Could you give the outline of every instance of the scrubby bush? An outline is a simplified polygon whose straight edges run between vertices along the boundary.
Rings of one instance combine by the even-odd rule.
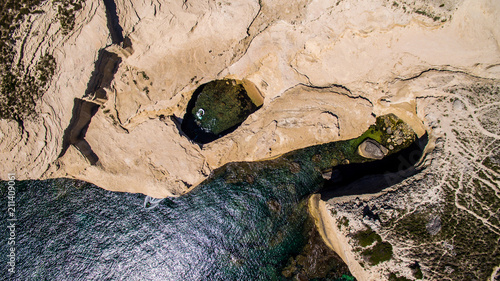
[[[13,68],[4,74],[1,81],[0,98],[0,119],[8,119],[20,121],[34,113],[36,101],[42,96],[48,83],[54,74],[56,63],[54,57],[49,54],[44,54],[35,67],[35,73],[32,74],[24,72],[22,67]]]
[[[53,2],[57,7],[57,16],[61,25],[62,30],[64,35],[70,32],[69,31],[73,30],[75,23],[75,15],[78,10],[82,9],[82,5],[84,0],[54,0]]]
[[[47,53],[40,58],[33,69],[28,69],[20,62],[15,61],[16,53],[14,49],[16,42],[15,32],[28,15],[44,13],[37,8],[45,1],[41,0],[4,0],[0,2],[4,8],[0,10],[0,113],[0,119],[8,119],[20,121],[34,113],[36,101],[42,96],[55,71],[56,62],[53,56]],[[65,0],[61,2],[68,2],[73,6],[73,10],[80,9],[82,0]],[[78,2],[76,6],[73,4]]]
[[[373,244],[373,243],[377,241],[380,242],[382,241],[381,237],[375,232],[371,229],[369,228],[367,229],[362,231],[358,231],[358,232],[354,234],[354,238],[358,241],[359,245],[363,247],[366,247]]]
[[[392,246],[390,243],[386,242],[377,242],[374,246],[363,251],[362,254],[367,258],[371,265],[376,265],[382,262],[390,260],[392,258],[393,252]]]

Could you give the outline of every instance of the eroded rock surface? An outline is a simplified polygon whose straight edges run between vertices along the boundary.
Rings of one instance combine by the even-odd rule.
[[[14,171],[19,179],[36,179],[42,176],[58,157],[62,149],[64,131],[70,123],[75,98],[81,98],[84,94],[97,58],[99,50],[109,44],[109,32],[106,26],[106,18],[104,6],[101,1],[87,1],[75,15],[75,22],[72,30],[63,27],[58,20],[58,7],[50,1],[45,1],[38,9],[41,13],[30,14],[25,17],[25,21],[16,32],[14,37],[15,41],[16,61],[22,61],[31,71],[35,71],[34,63],[39,61],[40,57],[47,53],[53,56],[57,65],[52,80],[48,82],[49,87],[37,104],[35,110],[36,114],[26,120],[21,124],[15,121],[4,119],[0,120],[0,160],[3,164],[1,179],[6,179],[7,171]]]
[[[40,7],[45,13],[30,15],[17,31],[17,59],[30,66],[47,52],[57,61],[54,77],[36,107],[36,116],[21,123],[0,119],[0,160],[3,164],[2,180],[9,171],[15,171],[18,179],[64,177],[86,180],[106,189],[143,193],[156,197],[181,195],[206,178],[216,168],[233,161],[251,161],[274,157],[297,148],[360,136],[381,114],[394,113],[412,127],[419,136],[429,131],[435,149],[423,163],[425,170],[420,175],[394,187],[395,192],[347,203],[330,202],[328,208],[340,209],[335,219],[349,218],[351,229],[335,230],[339,253],[359,280],[384,280],[393,274],[415,280],[419,268],[425,278],[461,280],[499,278],[498,239],[500,232],[498,222],[498,87],[500,76],[500,17],[500,3],[494,0],[396,1],[375,0],[301,1],[174,1],[116,0],[112,13],[117,15],[109,23],[109,1],[85,0],[75,16],[74,29],[66,29],[52,19],[57,18],[57,11],[48,0]],[[201,148],[182,133],[178,121],[183,117],[194,90],[203,83],[224,78],[245,79],[256,85],[265,97],[263,107],[251,115],[233,132]],[[75,98],[95,103],[99,108],[84,131],[84,139],[99,161],[91,161],[73,144],[64,152],[63,136],[72,118]],[[351,238],[351,231],[359,231],[366,223],[393,247],[393,259],[373,266],[367,265]],[[104,52],[113,53],[121,63],[99,68],[99,56]],[[380,222],[365,220],[359,213],[368,205],[382,218]],[[389,140],[397,146],[401,136],[391,127]],[[422,223],[417,230],[406,228],[414,219]],[[459,241],[453,233],[476,242]],[[440,218],[440,228],[436,227],[436,217]],[[459,224],[473,225],[464,230]]]
[[[331,243],[337,242],[337,250],[345,260],[351,261],[350,267],[354,275],[361,280],[386,280],[392,275],[413,280],[422,275],[424,280],[496,280],[498,276],[497,270],[500,260],[498,241],[500,231],[499,160],[499,143],[498,126],[493,124],[500,116],[498,110],[492,111],[500,92],[497,80],[475,78],[459,73],[433,71],[406,82],[409,88],[420,96],[417,100],[420,115],[430,134],[430,143],[427,148],[428,152],[421,163],[422,172],[400,183],[391,186],[391,178],[387,177],[388,190],[375,195],[332,198],[323,208],[325,220],[332,219],[329,224],[334,226],[329,230]],[[365,250],[371,248],[361,245],[355,234],[369,227],[392,246],[393,253],[389,261],[374,265],[369,264]],[[426,91],[432,91],[433,95],[425,95]]]
[[[368,1],[331,3],[320,1],[281,4],[274,1],[239,1],[206,3],[198,0],[182,3],[135,1],[115,1],[116,20],[108,24],[104,5],[86,1],[76,20],[76,32],[66,36],[88,43],[53,45],[56,51],[85,45],[94,59],[87,59],[76,67],[71,63],[75,58],[56,57],[62,67],[44,99],[40,103],[39,116],[46,116],[44,106],[60,103],[59,96],[66,92],[63,110],[32,123],[37,129],[51,118],[65,116],[57,126],[47,125],[46,133],[35,132],[23,138],[36,145],[6,145],[4,156],[11,163],[13,151],[31,147],[38,151],[19,153],[14,163],[33,163],[33,168],[17,172],[20,178],[55,177],[64,176],[87,180],[105,188],[146,193],[158,197],[182,193],[206,177],[210,170],[230,161],[257,160],[314,144],[354,137],[364,131],[374,120],[372,113],[378,115],[394,112],[422,134],[423,128],[416,112],[416,96],[403,85],[405,80],[430,69],[461,71],[478,76],[493,78],[498,77],[497,20],[493,15],[499,4],[486,1],[449,1],[445,3]],[[183,116],[192,93],[200,85],[206,82],[227,77],[246,79],[256,85],[265,97],[262,109],[252,115],[233,133],[200,149],[185,139],[174,121]],[[88,128],[85,139],[102,163],[95,165],[76,155],[56,159],[61,150],[61,135],[69,123],[73,98],[84,98],[83,86],[90,81],[91,64],[112,38],[116,44],[107,47],[106,52],[116,53],[121,60],[110,81],[85,94],[102,106]],[[156,154],[160,149],[171,157],[180,159],[187,155],[196,155],[189,170],[181,170],[175,162],[151,163],[146,150]],[[111,178],[125,176],[134,170],[141,179],[125,187]],[[100,37],[88,39],[85,30],[95,30],[104,32],[100,44],[88,44]],[[161,135],[165,145],[152,146],[148,139]],[[148,137],[134,138],[136,128],[147,128]],[[16,124],[10,122],[3,131],[16,131]],[[83,65],[87,70],[86,75],[76,74]],[[162,136],[165,125],[172,134]],[[101,22],[90,21],[99,13]],[[122,33],[123,42],[117,39],[117,30]],[[40,38],[32,34],[27,40],[36,40]],[[69,81],[63,89],[59,81]],[[40,17],[33,20],[43,22],[46,18]],[[130,144],[121,150],[123,141]],[[94,71],[107,71],[96,67]],[[100,11],[89,16],[90,11]]]

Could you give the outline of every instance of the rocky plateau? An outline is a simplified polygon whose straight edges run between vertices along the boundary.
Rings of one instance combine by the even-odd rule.
[[[56,63],[55,70],[32,114],[22,120],[0,119],[0,160],[3,164],[0,179],[7,180],[7,172],[15,171],[17,179],[73,178],[86,181],[108,190],[141,193],[158,198],[182,195],[208,177],[213,170],[229,162],[265,160],[299,148],[360,136],[381,114],[394,113],[412,127],[419,137],[427,133],[429,141],[417,166],[419,173],[393,185],[388,177],[388,187],[379,193],[345,196],[324,200],[315,194],[310,201],[310,207],[325,241],[346,263],[357,280],[500,280],[500,128],[498,124],[500,117],[500,2],[493,0],[307,0],[285,1],[258,0],[210,1],[186,0],[171,1],[155,0],[84,0],[74,12],[74,27],[63,29],[56,1],[40,1],[37,13],[26,14],[13,34],[14,61],[23,64],[30,74],[45,53],[52,55]],[[180,124],[192,95],[199,86],[213,80],[227,78],[250,81],[263,97],[263,105],[231,133],[203,146],[193,142],[182,132]],[[373,258],[378,247],[390,245],[390,259],[378,261]],[[368,246],[359,239],[364,231],[377,238]]]

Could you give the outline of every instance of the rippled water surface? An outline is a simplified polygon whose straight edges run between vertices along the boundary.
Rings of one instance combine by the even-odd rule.
[[[245,163],[230,164],[220,170],[210,179],[187,195],[178,198],[166,199],[150,210],[144,208],[144,195],[110,192],[91,185],[69,180],[26,181],[16,182],[17,196],[16,249],[17,253],[16,278],[20,280],[255,280],[283,280],[282,271],[291,257],[299,253],[306,242],[308,230],[306,205],[303,199],[312,190],[316,190],[321,181],[317,172],[310,167],[273,162],[276,166],[269,169],[258,163],[251,164]],[[7,214],[6,183],[2,182],[2,209],[1,228],[6,229]],[[3,242],[1,247],[2,253],[8,253],[7,243]],[[2,264],[6,263],[7,256],[2,254]]]
[[[167,198],[151,209],[144,208],[144,195],[110,192],[82,182],[60,179],[55,180],[15,182],[16,194],[16,276],[6,275],[1,277],[23,280],[286,280],[285,276],[299,280],[352,280],[343,264],[331,262],[337,257],[327,248],[321,246],[321,240],[313,228],[307,213],[306,200],[309,195],[320,190],[324,183],[321,173],[341,164],[364,163],[368,161],[357,152],[358,145],[367,138],[375,139],[387,146],[389,136],[385,135],[388,126],[404,130],[402,145],[390,152],[394,153],[410,145],[416,136],[395,116],[387,115],[378,118],[365,134],[355,139],[313,146],[290,152],[278,158],[264,161],[231,163],[215,170],[210,177],[186,195],[176,198]],[[9,249],[8,241],[7,182],[0,184],[1,198],[0,228],[4,230],[4,238],[0,246],[2,263],[7,264]]]

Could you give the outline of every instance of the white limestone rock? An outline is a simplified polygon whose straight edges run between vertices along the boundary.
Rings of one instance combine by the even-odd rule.
[[[3,168],[0,179],[7,179],[7,172],[14,171],[18,180],[42,178],[49,167],[58,157],[62,149],[63,134],[72,117],[72,110],[75,98],[81,98],[84,94],[100,49],[109,44],[109,32],[106,26],[106,18],[104,6],[101,1],[88,0],[76,15],[75,26],[74,30],[66,36],[61,35],[60,25],[56,20],[56,9],[49,0],[41,8],[45,13],[33,15],[29,15],[25,23],[18,33],[22,35],[26,43],[17,45],[18,55],[22,52],[24,65],[32,65],[41,56],[46,53],[52,53],[55,58],[57,66],[53,79],[47,91],[37,103],[36,110],[37,116],[24,121],[23,128],[13,121],[0,120],[0,130],[3,136],[0,142],[0,159]]]
[[[286,1],[264,0],[211,1],[116,0],[117,13],[124,35],[130,39],[131,47],[112,45],[102,1],[86,0],[83,9],[77,13],[75,31],[63,36],[54,22],[55,12],[50,4],[43,5],[44,14],[30,17],[19,34],[25,34],[24,60],[28,63],[47,51],[54,54],[58,67],[48,90],[37,105],[38,117],[24,122],[24,129],[13,121],[0,120],[0,159],[3,169],[0,178],[5,179],[7,172],[15,171],[19,179],[67,177],[85,180],[110,190],[139,192],[155,197],[177,196],[184,193],[204,179],[216,168],[230,161],[251,161],[271,157],[306,146],[356,137],[375,121],[374,115],[394,113],[411,126],[420,137],[428,130],[435,141],[428,148],[438,147],[447,160],[470,153],[456,141],[455,132],[480,134],[494,142],[498,137],[498,124],[490,121],[498,112],[497,102],[489,101],[470,110],[475,96],[461,96],[459,84],[474,88],[474,83],[498,85],[500,77],[500,2],[493,0],[396,0]],[[201,148],[183,135],[176,123],[184,114],[189,100],[197,87],[209,81],[229,77],[248,80],[257,85],[264,96],[264,105],[233,132]],[[107,51],[117,53],[121,59],[113,79],[105,88],[106,98],[100,98],[101,105],[86,131],[85,139],[100,160],[94,166],[71,145],[61,158],[63,132],[71,122],[74,99],[84,97],[99,51],[107,47]],[[351,249],[348,232],[338,232],[335,241],[345,253],[340,253],[358,280],[385,280],[390,272],[407,264],[409,255],[391,232],[374,226],[384,238],[394,242],[396,258],[391,262],[370,268],[360,267],[362,258]],[[395,199],[386,197],[358,202],[410,202],[400,208],[407,210],[416,202],[445,202],[439,182],[414,196],[408,192]],[[433,102],[455,96],[455,101],[438,103],[452,106],[453,115],[445,116]],[[476,218],[495,233],[499,232],[498,226],[477,214]],[[354,225],[361,226],[366,222],[356,217],[354,207],[343,212],[351,216]],[[450,116],[459,117],[473,116],[458,127]],[[446,164],[442,163],[432,168],[446,176]],[[463,212],[477,212],[470,206],[458,205]],[[438,146],[443,133],[449,146]],[[424,273],[443,270],[423,267]],[[406,267],[399,274],[411,277]],[[445,218],[441,216],[441,232],[445,227]],[[453,161],[456,169],[468,168]],[[466,194],[465,189],[458,189],[456,194]]]

